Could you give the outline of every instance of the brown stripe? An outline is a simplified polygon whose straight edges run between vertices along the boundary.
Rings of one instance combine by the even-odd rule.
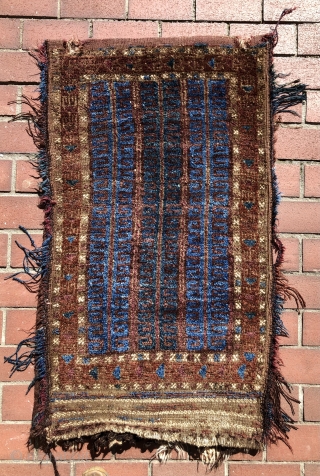
[[[132,241],[133,245],[132,259],[130,269],[130,282],[129,305],[129,332],[130,338],[129,345],[130,351],[136,352],[138,348],[137,321],[138,305],[138,274],[139,242],[141,218],[141,178],[142,156],[142,142],[141,119],[140,87],[140,83],[133,82],[132,85],[135,131],[135,172],[133,207],[133,237]]]
[[[160,280],[161,272],[161,253],[162,243],[163,221],[163,210],[164,188],[164,159],[163,140],[160,140],[160,186],[159,209],[158,241],[157,246],[157,252],[158,254],[156,268],[156,291],[155,314],[155,322],[156,350],[160,350],[159,329],[160,298],[160,288],[161,284]],[[159,82],[159,100],[160,122],[160,138],[163,138],[164,134],[163,104],[163,96],[161,84],[161,79]]]

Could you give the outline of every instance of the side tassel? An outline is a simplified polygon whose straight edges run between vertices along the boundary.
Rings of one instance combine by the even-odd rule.
[[[12,365],[10,377],[17,371],[20,372],[25,371],[29,366],[31,364],[35,366],[35,376],[29,385],[26,394],[30,391],[37,381],[41,380],[45,375],[45,361],[44,357],[45,347],[44,343],[45,341],[44,329],[40,328],[28,338],[21,341],[18,345],[15,352],[10,357],[4,357],[4,362]],[[20,350],[24,347],[29,347],[30,351],[24,351],[19,355]]]
[[[50,248],[51,234],[44,241],[41,247],[37,247],[33,239],[25,228],[19,225],[20,230],[24,232],[28,236],[31,245],[34,249],[29,249],[19,243],[20,242],[15,241],[16,245],[24,252],[23,267],[23,271],[20,271],[9,276],[4,279],[12,279],[22,284],[27,288],[29,292],[34,293],[38,292],[38,285],[42,277],[46,274],[48,267]],[[29,278],[25,279],[26,280],[16,277],[22,274],[26,274]]]

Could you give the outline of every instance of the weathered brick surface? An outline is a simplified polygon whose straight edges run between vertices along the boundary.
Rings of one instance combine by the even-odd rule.
[[[17,344],[28,336],[30,332],[34,326],[36,321],[36,311],[32,309],[12,309],[7,311],[6,326],[6,336],[5,343],[8,345],[12,345]]]
[[[279,208],[279,226],[278,228],[280,232],[289,233],[320,233],[320,202],[309,202],[300,200],[302,201],[281,201]]]
[[[61,17],[82,18],[125,18],[125,0],[115,0],[108,2],[101,0],[61,0]]]
[[[8,235],[6,234],[0,234],[0,267],[6,267],[7,261],[7,253],[8,239]]]
[[[97,464],[91,462],[89,463],[80,463],[76,462],[75,467],[75,476],[82,476],[83,472],[92,467],[97,466],[102,468],[106,471],[108,475],[113,476],[123,476],[124,474],[132,476],[148,476],[148,462],[127,462],[122,464],[114,463],[116,462],[104,463],[99,461]]]
[[[68,40],[73,37],[76,37],[82,40],[88,39],[89,27],[89,23],[86,21],[52,20],[41,20],[40,22],[37,20],[26,20],[24,23],[23,44],[23,48],[34,48],[43,43],[44,39],[52,39],[50,40],[59,39]]]
[[[114,38],[127,38],[150,37],[158,37],[158,23],[154,21],[147,22],[137,21],[93,21],[93,39]]]
[[[261,21],[261,0],[256,0],[245,1],[241,0],[235,0],[231,3],[227,2],[222,2],[219,0],[197,0],[196,5],[196,20],[203,20],[226,21]]]
[[[12,228],[17,228],[21,225],[27,228],[36,229],[41,229],[41,224],[43,221],[43,211],[37,207],[38,201],[37,197],[4,196],[0,198],[0,227],[5,229]]]
[[[316,165],[311,165],[307,164],[305,167],[305,197],[320,197],[320,166]]]
[[[292,452],[285,444],[281,442],[277,445],[273,445],[267,448],[267,461],[319,461],[320,457],[320,446],[314,443],[320,440],[320,425],[311,425],[297,425],[297,431],[293,430],[290,431],[290,444],[292,448]]]
[[[21,26],[20,20],[16,19],[0,18],[0,48],[19,48],[20,44],[20,24]]]
[[[53,470],[51,462],[45,463],[41,463],[41,467],[39,462],[29,463],[23,463],[23,464],[13,461],[9,463],[0,463],[0,472],[1,476],[15,476],[19,475],[28,476],[34,476],[39,474],[39,476],[52,476],[52,472]],[[59,476],[70,476],[70,464],[64,464],[59,463]],[[28,459],[31,459],[33,453],[29,453]],[[15,455],[15,453],[12,454]]]
[[[36,294],[30,292],[22,285],[11,279],[4,279],[12,275],[9,273],[0,273],[0,300],[1,306],[6,307],[36,307]]]
[[[30,136],[26,132],[26,122],[0,122],[0,141],[2,149],[2,152],[15,153],[31,153],[36,151],[36,148]]]
[[[278,162],[276,164],[276,173],[279,187],[282,196],[291,197],[299,197],[300,193],[300,168],[299,164],[290,164]]]
[[[303,240],[303,270],[305,271],[320,272],[320,238],[318,239],[307,239]]]
[[[38,76],[39,71],[35,63],[35,62],[27,52],[13,51],[0,51],[0,82],[19,82],[23,83],[38,82]]]
[[[38,178],[37,180],[38,175],[37,170],[32,166],[31,162],[27,161],[19,160],[16,164],[16,177],[15,192],[21,192],[36,193],[38,186]]]
[[[193,20],[193,0],[163,0],[160,2],[156,0],[130,0],[129,5],[129,18],[134,19],[171,20]]]
[[[280,356],[283,360],[284,366],[282,370],[284,376],[289,382],[294,383],[320,384],[320,374],[319,370],[320,366],[320,349],[292,348],[282,348],[280,350]]]
[[[288,331],[289,335],[288,337],[281,337],[280,340],[280,344],[285,345],[297,345],[298,343],[298,313],[293,311],[285,311],[287,312],[283,312],[281,318],[287,331]]]
[[[16,104],[8,104],[9,102],[14,101],[17,99],[17,87],[13,85],[0,85],[0,115],[12,115],[16,114]]]
[[[298,46],[298,53],[308,55],[320,55],[320,24],[315,23],[313,24],[302,24],[298,26],[298,39],[299,37]]]
[[[320,123],[320,91],[307,91],[307,106],[306,121],[312,123]]]
[[[220,36],[227,36],[227,24],[222,22],[223,23],[207,23],[203,22],[199,23],[192,22],[188,23],[162,22],[162,37],[187,36],[208,36],[206,35],[213,36],[213,35]]]
[[[229,475],[232,476],[288,476],[300,476],[300,466],[297,464],[290,464],[285,466],[281,465],[273,464],[265,465],[267,464],[256,464],[252,465],[248,464],[230,464]]]
[[[302,338],[303,345],[312,346],[320,346],[320,312],[311,312],[305,311],[303,315],[303,340]]]
[[[315,463],[311,464],[312,463],[307,463],[309,464],[305,464],[305,469],[304,476],[319,476],[320,474],[320,464]]]
[[[282,79],[278,79],[279,83],[286,83],[291,80],[292,81],[298,78],[302,82],[307,85],[308,89],[320,89],[320,57],[283,57],[279,56],[274,58],[274,63],[275,71],[279,73],[288,74],[290,75]]]
[[[4,421],[8,420],[13,421],[30,421],[32,416],[33,398],[33,390],[32,388],[26,396],[26,394],[28,387],[27,385],[6,385],[3,387],[2,400],[2,420]],[[23,402],[23,405],[19,404],[19,402]],[[1,472],[1,466],[0,469]]]
[[[280,127],[276,135],[277,140],[275,146],[275,154],[278,159],[314,160],[320,160],[320,129],[312,129],[296,128]]]
[[[320,420],[320,404],[319,406],[320,398],[320,387],[304,387],[304,421],[319,422]]]
[[[320,22],[320,13],[317,2],[313,0],[299,0],[299,3],[297,4],[298,8],[289,15],[285,16],[282,21],[287,22],[301,22],[305,21],[310,22]],[[277,21],[281,14],[284,9],[289,8],[287,0],[264,0],[264,19],[268,21]]]
[[[10,160],[0,160],[0,191],[3,192],[7,192],[11,190],[11,186],[12,166],[12,161]]]

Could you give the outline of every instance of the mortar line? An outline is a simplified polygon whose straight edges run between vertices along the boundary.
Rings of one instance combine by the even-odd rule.
[[[158,22],[158,37],[161,38],[162,38],[162,22],[160,19]]]
[[[19,36],[19,49],[22,49],[23,43],[24,24],[24,20],[22,19],[20,19]]]
[[[300,462],[300,476],[305,476],[305,464],[302,462]]]
[[[93,21],[91,18],[89,21],[88,34],[88,36],[89,38],[93,38]]]
[[[193,0],[193,21],[196,21],[196,0]]]
[[[304,420],[304,396],[303,387],[301,383],[299,386],[299,392],[298,399],[300,400],[299,409],[299,422],[301,423],[305,423]]]
[[[57,19],[60,19],[61,17],[61,0],[57,0]]]
[[[1,345],[4,346],[6,341],[6,331],[7,313],[7,309],[3,309],[2,311],[3,315],[2,320],[2,324],[1,341]]]
[[[125,0],[125,20],[128,20],[129,14],[129,0]]]

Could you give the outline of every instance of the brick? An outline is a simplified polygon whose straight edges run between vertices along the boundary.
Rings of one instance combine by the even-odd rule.
[[[296,38],[297,34],[295,25],[280,25],[278,29],[279,39],[278,43],[274,50],[275,54],[296,54]],[[270,24],[230,24],[230,36],[237,36],[246,38],[250,38],[252,36],[256,36],[271,32],[271,28],[274,28],[274,25]]]
[[[6,234],[0,234],[0,267],[6,267],[7,263],[7,253],[8,239],[8,235]]]
[[[8,16],[20,16],[33,17],[38,16],[53,17],[57,17],[57,1],[53,0],[33,0],[32,2],[28,2],[21,0],[1,0],[0,7],[1,15]]]
[[[308,21],[313,22],[320,21],[320,11],[317,3],[313,0],[298,0],[300,1],[296,5],[300,8],[298,8],[290,14],[286,16],[281,20],[284,22],[299,22]],[[287,0],[264,0],[264,20],[269,21],[278,21],[281,14],[284,9],[288,8],[288,4]]]
[[[29,249],[32,248],[29,238],[24,234],[13,234],[11,244],[11,267],[16,268],[21,268],[24,256],[23,251],[17,246],[16,242],[25,247]],[[40,234],[31,234],[36,246],[41,246],[42,242],[43,242],[42,233]]]
[[[313,55],[320,55],[320,24],[314,23],[312,24],[302,24],[298,25],[298,54]]]
[[[305,476],[320,476],[320,464],[314,463],[312,464],[305,464],[304,475]]]
[[[11,185],[12,165],[12,161],[10,160],[0,160],[0,191],[3,192],[9,192],[11,189]]]
[[[258,452],[255,456],[252,456],[248,454],[244,453],[238,453],[234,455],[232,455],[227,459],[230,461],[261,461],[263,456],[263,454],[262,452]]]
[[[27,124],[24,122],[13,122],[9,123],[5,122],[0,122],[0,141],[2,148],[2,152],[16,153],[29,153],[36,152],[36,148],[31,137],[27,134],[26,129]]]
[[[306,84],[309,89],[320,89],[320,58],[296,57],[274,57],[274,63],[275,71],[279,73],[288,74],[290,76],[280,79],[276,80],[280,83],[287,83],[296,79],[300,79],[302,83]]]
[[[305,167],[305,196],[308,197],[320,197],[320,166],[316,165],[312,165],[306,164]]]
[[[187,36],[187,37],[192,36],[227,36],[227,23],[221,23],[185,23],[163,22],[162,25],[162,37]]]
[[[320,239],[303,239],[303,271],[320,272]]]
[[[86,18],[125,18],[125,0],[114,0],[110,2],[106,2],[102,0],[77,0],[76,2],[73,0],[61,0],[61,17]]]
[[[311,129],[280,127],[276,133],[275,154],[278,159],[284,159],[313,160],[320,160],[320,129]]]
[[[284,271],[298,271],[299,269],[299,240],[296,238],[285,238],[281,237],[281,240],[285,248],[284,259],[282,267]]]
[[[0,446],[0,459],[3,460],[32,460],[33,458],[32,452],[29,454],[26,444],[29,434],[29,425],[23,424],[0,424],[0,440],[2,443]]]
[[[17,87],[13,85],[0,85],[0,115],[12,115],[16,114],[16,104],[8,104],[9,102],[14,101],[17,99]]]
[[[193,0],[163,0],[160,2],[156,0],[130,0],[129,5],[129,19],[150,19],[167,20],[193,20]]]
[[[229,464],[229,476],[286,476],[300,476],[300,466],[297,464],[288,464],[284,465],[270,464],[256,464],[252,465],[248,464]]]
[[[34,99],[38,97],[39,96],[39,92],[37,86],[35,85],[32,85],[28,86],[23,86],[22,91],[22,95],[23,95],[30,99]],[[23,112],[27,112],[31,110],[31,108],[26,104],[22,103],[21,106],[21,111]]]
[[[35,63],[34,59],[26,52],[14,52],[0,51],[0,82],[38,82],[39,78],[39,72],[38,68]]]
[[[294,111],[297,115],[293,114],[290,112],[282,112],[279,114],[275,115],[275,120],[280,122],[283,123],[291,123],[289,124],[295,123],[300,125],[301,124],[302,114],[302,105],[301,103],[299,104],[294,106],[290,106],[290,111]]]
[[[39,462],[33,463],[17,463],[11,462],[9,463],[0,463],[0,474],[3,476],[15,476],[19,475],[28,476],[34,476],[39,474],[41,476],[53,476],[53,468],[51,462],[46,463],[42,463],[40,468]],[[58,468],[60,476],[70,476],[70,464],[59,464],[59,468]],[[28,454],[28,459],[31,459],[32,451]]]
[[[280,344],[283,345],[297,345],[298,343],[298,313],[293,311],[286,311],[282,313],[281,318],[283,322],[285,327],[289,333],[289,337],[280,337]]]
[[[38,201],[38,197],[5,196],[7,197],[1,197],[0,204],[0,227],[5,229],[10,228],[18,228],[19,225],[23,225],[27,228],[34,229],[41,229],[41,224],[44,218],[43,211],[37,207]]]
[[[205,465],[200,463],[187,461],[168,462],[165,464],[161,464],[155,461],[152,466],[153,472],[153,476],[202,476],[209,474]],[[224,464],[218,468],[219,469],[214,470],[214,476],[224,476]]]
[[[88,38],[89,28],[89,22],[81,20],[80,21],[60,20],[24,20],[23,41],[23,48],[31,48],[43,43],[45,39],[49,38],[52,40],[67,40],[72,37],[76,37],[82,40]]]
[[[306,122],[311,123],[320,123],[320,92],[318,91],[307,91],[307,105],[306,118]]]
[[[303,345],[313,346],[316,345],[320,345],[320,312],[311,312],[305,311],[303,315],[303,337],[302,339]]]
[[[157,22],[127,21],[93,21],[93,38],[97,39],[110,38],[131,38],[154,37],[158,37],[158,26]]]
[[[203,20],[226,21],[261,21],[261,0],[252,0],[248,1],[239,0],[235,0],[231,3],[227,2],[221,2],[221,0],[197,0],[196,5],[196,20]]]
[[[148,476],[148,462],[139,463],[141,462],[130,462],[121,464],[112,462],[110,463],[104,463],[99,461],[98,463],[92,461],[89,463],[76,463],[74,476],[82,476],[83,472],[95,466],[103,468],[109,476],[122,476],[126,475],[135,476]],[[191,474],[187,476],[192,476]]]
[[[38,174],[36,170],[29,161],[17,161],[16,166],[16,183],[15,188],[16,192],[21,192],[36,193],[38,184],[38,180],[35,178]]]
[[[282,200],[280,204],[278,217],[279,221],[279,226],[278,228],[279,232],[288,233],[320,233],[320,202],[287,201]]]
[[[30,292],[21,284],[17,282],[10,279],[5,280],[5,278],[10,276],[12,273],[3,274],[0,275],[0,306],[5,307],[36,307],[36,294]]]
[[[319,406],[320,398],[320,387],[304,387],[304,421],[308,421],[315,422],[320,421],[320,404]]]
[[[282,196],[291,197],[299,197],[300,193],[300,165],[277,162],[276,165],[276,173],[278,181],[280,191]]]
[[[6,345],[17,344],[22,340],[26,338],[32,328],[35,324],[36,320],[36,309],[16,309],[14,310],[8,310],[6,320]]]
[[[117,453],[115,457],[120,460],[127,459],[145,459],[150,460],[150,459],[155,453],[155,451],[150,452],[149,450],[142,451],[138,448],[133,447],[129,449],[118,453]]]
[[[16,19],[0,18],[0,48],[19,48],[20,44],[20,20]]]
[[[19,421],[31,421],[32,416],[33,402],[33,390],[32,388],[26,396],[28,385],[6,385],[3,387],[2,406],[2,420]]]
[[[267,448],[267,460],[270,461],[316,461],[320,459],[320,445],[318,444],[320,437],[320,425],[297,425],[297,431],[291,430],[289,434],[289,442],[292,447],[292,453],[290,450],[285,444],[280,441],[277,445],[273,445]]]
[[[286,348],[280,347],[280,357],[282,358],[284,365],[282,372],[286,380],[291,383],[298,383],[315,384],[320,383],[320,349],[292,348]]]
[[[288,281],[290,286],[297,289],[302,295],[306,302],[306,307],[310,309],[320,309],[320,295],[319,291],[320,287],[320,276],[318,275],[311,276],[301,275],[287,275]],[[293,300],[289,300],[285,307],[296,308],[296,304]]]

